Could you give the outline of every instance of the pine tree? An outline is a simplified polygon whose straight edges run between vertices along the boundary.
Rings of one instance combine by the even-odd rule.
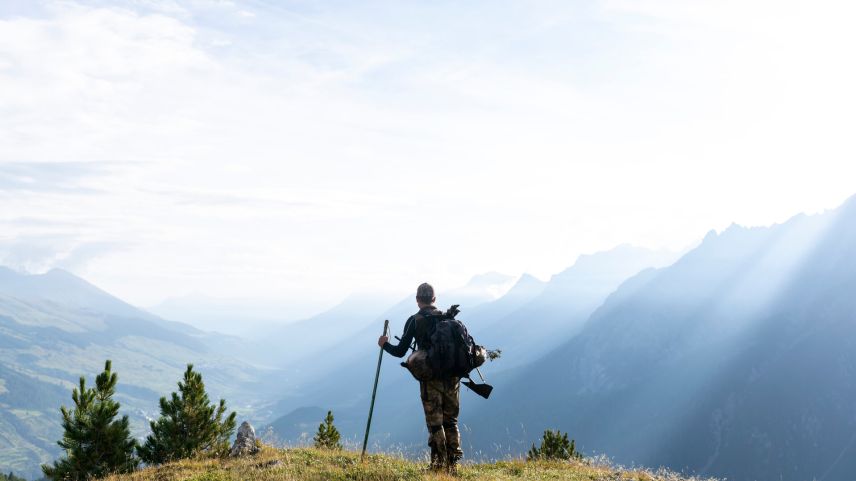
[[[557,459],[568,460],[573,458],[577,459],[581,459],[582,455],[575,450],[575,440],[569,440],[567,433],[562,433],[558,430],[554,431],[550,430],[546,430],[543,435],[540,448],[536,447],[534,443],[528,453],[527,460],[532,461],[542,459]]]
[[[111,473],[123,473],[132,471],[138,466],[138,460],[134,455],[136,440],[131,437],[128,416],[116,419],[121,404],[112,399],[118,379],[117,374],[111,371],[111,361],[107,359],[103,372],[96,377],[94,388],[87,388],[84,376],[79,379],[79,388],[73,388],[72,396],[75,406],[73,410],[61,406],[63,432],[63,438],[58,443],[65,451],[65,457],[54,462],[53,466],[42,465],[42,469],[46,477],[53,480],[84,480],[92,478],[99,478]]]
[[[193,457],[200,454],[219,456],[227,455],[229,448],[229,439],[235,429],[236,412],[232,412],[224,417],[227,409],[225,400],[221,399],[218,405],[211,403],[205,389],[201,374],[193,371],[193,364],[188,364],[182,380],[178,384],[179,392],[172,392],[170,400],[163,396],[160,400],[161,418],[150,423],[152,434],[148,436],[144,444],[138,448],[139,457],[148,464],[159,464],[172,460]]]
[[[0,481],[27,481],[26,479],[15,475],[11,470],[8,474],[9,475],[0,473]]]
[[[317,448],[332,449],[342,449],[342,446],[340,442],[340,434],[337,429],[333,424],[334,418],[331,411],[328,412],[323,422],[319,425],[318,430],[314,438],[314,445]]]

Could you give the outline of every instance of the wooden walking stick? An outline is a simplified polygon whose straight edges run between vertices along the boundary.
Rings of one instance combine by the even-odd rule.
[[[369,413],[367,423],[361,454],[361,461],[364,460],[372,417],[380,371],[384,350],[381,346],[378,360],[371,400]],[[385,319],[384,325],[383,336],[388,336],[388,331],[389,321]]]

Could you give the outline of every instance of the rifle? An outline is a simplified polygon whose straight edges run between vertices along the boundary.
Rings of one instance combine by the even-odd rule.
[[[471,378],[466,381],[463,381],[462,384],[469,388],[476,394],[486,399],[488,399],[494,387],[486,383],[479,369],[475,368],[478,374],[482,381],[482,384],[478,384],[474,382]]]
[[[476,394],[486,399],[488,399],[493,389],[493,387],[485,382],[484,378],[479,369],[475,368],[476,371],[481,379],[482,384],[477,384],[469,377],[467,381],[463,381],[462,384],[469,388]],[[460,312],[459,305],[453,305],[446,311],[445,316],[450,319],[455,319],[455,316]]]

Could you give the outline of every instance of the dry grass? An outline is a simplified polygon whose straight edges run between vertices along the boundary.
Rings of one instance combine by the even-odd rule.
[[[365,462],[360,462],[358,453],[347,451],[330,451],[304,448],[294,449],[277,449],[266,447],[258,455],[235,459],[209,459],[185,460],[161,466],[144,469],[130,474],[111,476],[106,481],[282,481],[290,480],[311,481],[379,481],[416,480],[448,481],[460,479],[467,480],[512,480],[531,481],[554,480],[585,481],[676,481],[685,479],[669,473],[656,473],[638,470],[624,470],[583,462],[545,462],[505,461],[487,464],[464,464],[456,477],[428,472],[423,464],[387,455],[367,455]]]

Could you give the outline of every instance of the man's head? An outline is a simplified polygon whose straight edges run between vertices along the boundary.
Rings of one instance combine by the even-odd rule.
[[[416,300],[419,307],[426,307],[432,305],[435,301],[434,289],[429,283],[424,283],[418,286],[416,294]]]

